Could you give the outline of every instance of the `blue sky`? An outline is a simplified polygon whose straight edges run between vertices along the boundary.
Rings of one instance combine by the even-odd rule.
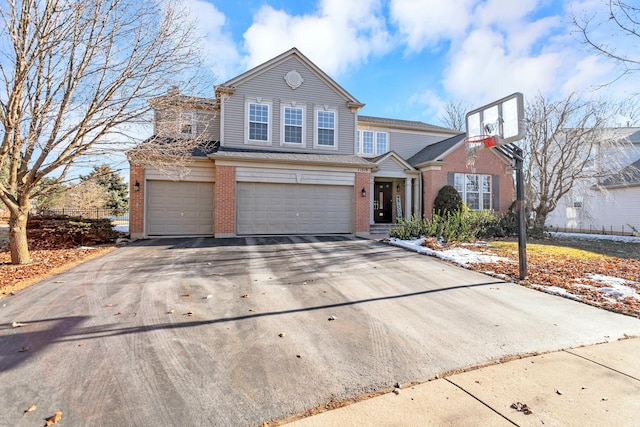
[[[580,40],[572,23],[572,16],[601,18],[608,16],[605,0],[312,0],[185,0],[199,28],[207,63],[216,77],[210,86],[218,84],[295,46],[365,105],[360,114],[423,121],[436,124],[446,102],[459,101],[471,107],[477,107],[516,91],[524,92],[526,98],[540,94],[560,98],[574,91],[582,91],[589,96],[604,96],[622,99],[640,91],[640,78],[624,78],[603,89],[602,85],[617,76],[612,63],[588,50]],[[626,41],[610,36],[602,29],[606,41],[624,49]]]

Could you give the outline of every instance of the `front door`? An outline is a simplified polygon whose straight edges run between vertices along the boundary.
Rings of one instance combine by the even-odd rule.
[[[392,183],[388,182],[379,182],[374,184],[375,191],[373,204],[374,212],[374,222],[379,223],[388,223],[392,222]]]

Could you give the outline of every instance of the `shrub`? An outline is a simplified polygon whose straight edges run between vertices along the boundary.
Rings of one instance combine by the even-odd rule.
[[[27,226],[28,237],[34,239],[52,244],[58,246],[69,246],[91,244],[98,244],[107,243],[113,241],[118,237],[118,233],[113,230],[110,219],[90,219],[71,217],[63,215],[52,215],[50,216],[35,216],[29,218]]]
[[[434,207],[433,209],[434,213],[445,217],[448,214],[453,214],[462,211],[464,207],[464,203],[458,191],[452,185],[446,185],[440,189],[434,201]]]
[[[394,230],[390,231],[390,236],[403,240],[422,237],[433,237],[441,239],[445,242],[466,242],[481,239],[510,236],[517,233],[517,218],[513,210],[499,216],[491,211],[471,211],[467,209],[463,209],[456,212],[441,215],[434,212],[431,219],[424,219],[414,216],[410,219],[399,221],[399,226]]]

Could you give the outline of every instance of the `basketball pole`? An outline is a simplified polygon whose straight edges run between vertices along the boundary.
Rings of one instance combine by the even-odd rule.
[[[526,237],[526,222],[524,180],[524,163],[523,150],[515,144],[510,143],[503,146],[498,147],[499,151],[514,160],[514,167],[516,171],[516,206],[518,214],[518,242],[519,264],[519,279],[524,280],[527,275]]]

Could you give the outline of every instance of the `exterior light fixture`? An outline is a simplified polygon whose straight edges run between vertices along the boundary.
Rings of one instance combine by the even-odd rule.
[[[401,189],[401,188],[400,184],[397,184],[396,187],[396,192],[397,192],[399,193]]]
[[[365,188],[363,187],[361,191],[361,193],[362,197],[366,197],[366,195],[367,193]]]
[[[134,191],[137,192],[140,190],[140,184],[137,180],[134,185]]]

